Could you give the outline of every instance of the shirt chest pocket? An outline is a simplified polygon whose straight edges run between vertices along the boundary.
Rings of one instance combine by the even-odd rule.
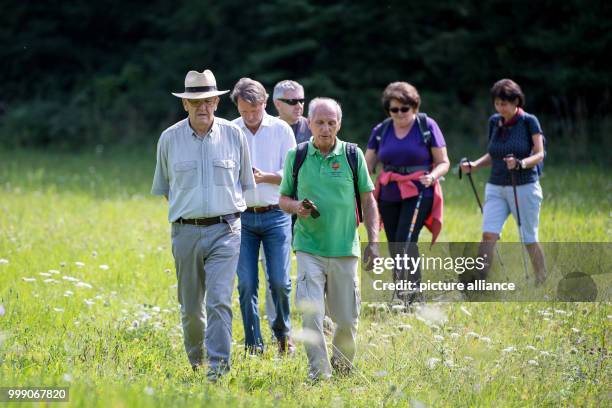
[[[237,178],[237,170],[236,161],[229,159],[213,159],[213,176],[215,185],[222,186],[230,186],[234,185]]]
[[[191,189],[197,186],[198,180],[198,167],[196,161],[186,161],[184,162],[179,162],[174,164],[175,180],[175,187],[179,189]]]

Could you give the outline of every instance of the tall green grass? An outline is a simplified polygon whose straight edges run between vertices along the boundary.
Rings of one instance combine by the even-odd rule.
[[[165,200],[148,195],[154,166],[154,150],[149,147],[140,152],[102,152],[75,156],[34,151],[0,152],[0,313],[0,386],[70,386],[70,405],[87,407],[134,406],[361,406],[610,406],[610,371],[609,336],[612,311],[609,303],[467,303],[429,304],[413,313],[396,313],[375,305],[363,305],[359,330],[356,369],[353,375],[314,385],[306,382],[306,358],[302,346],[294,358],[279,359],[272,347],[261,357],[249,357],[242,352],[243,332],[236,294],[234,300],[232,372],[219,384],[209,385],[202,374],[193,374],[184,355]],[[542,181],[545,198],[542,211],[540,235],[542,241],[610,241],[612,185],[605,170],[594,165],[579,168],[547,166]],[[440,241],[479,241],[481,218],[468,183],[449,173],[444,184],[445,222]],[[518,241],[515,224],[508,222],[503,233],[503,240]],[[486,176],[483,172],[475,177],[481,193]],[[293,328],[300,328],[300,317],[292,312]],[[265,323],[265,338],[272,336]]]

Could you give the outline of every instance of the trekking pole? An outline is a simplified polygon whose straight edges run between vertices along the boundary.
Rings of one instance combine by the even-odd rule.
[[[421,202],[423,197],[424,189],[420,191],[418,196],[417,201],[410,225],[409,230],[406,241],[403,248],[403,254],[407,254],[411,243],[411,239],[413,235],[416,223],[420,209]],[[410,293],[408,296],[403,299],[406,307],[409,306],[405,303],[409,303]]]
[[[516,184],[516,169],[510,170],[514,197],[517,217],[517,221],[522,248],[521,252],[525,273],[525,277],[527,281],[529,278],[527,260],[525,256],[525,243],[523,237],[521,220],[520,216],[518,200]],[[505,158],[514,158],[514,154],[508,154]]]
[[[473,181],[472,174],[470,170],[470,173],[467,173],[468,178],[476,199],[482,215],[483,213],[483,207],[480,200],[477,190]],[[470,169],[472,169],[471,162],[465,157],[460,160],[459,171],[459,178],[462,179],[461,163],[467,162]],[[505,271],[503,260],[499,252],[499,248],[495,245],[496,254],[500,264]]]
[[[420,207],[423,195],[424,189],[419,194],[409,229],[408,235],[407,236],[407,240],[403,248],[403,254],[407,253],[414,230]],[[400,280],[402,274],[397,266],[394,270],[394,280]],[[396,296],[400,301],[404,300],[400,298],[399,290],[395,289],[393,295],[392,293],[391,303]]]

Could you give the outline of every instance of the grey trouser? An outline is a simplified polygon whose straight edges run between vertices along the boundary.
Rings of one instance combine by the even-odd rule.
[[[309,362],[309,377],[314,378],[326,378],[332,375],[323,329],[323,321],[326,309],[336,326],[333,336],[332,347],[332,361],[334,365],[351,367],[355,354],[360,301],[357,273],[358,263],[358,257],[323,257],[299,251],[296,252],[297,264],[296,305],[301,312],[303,317],[302,321],[305,334],[305,347]]]
[[[210,368],[217,371],[229,370],[232,335],[232,313],[231,309],[235,275],[239,257],[241,224],[240,219],[233,216],[227,216],[228,221],[206,227],[172,223],[172,251],[175,261],[178,284],[178,300],[180,304],[185,348],[191,365],[201,365],[204,355],[203,347],[205,343]]]

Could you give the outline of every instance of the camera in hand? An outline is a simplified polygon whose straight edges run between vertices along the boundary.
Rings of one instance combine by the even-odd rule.
[[[311,214],[312,218],[317,218],[321,215],[320,214],[316,206],[313,202],[306,198],[302,199],[302,204],[304,208],[311,210]]]

